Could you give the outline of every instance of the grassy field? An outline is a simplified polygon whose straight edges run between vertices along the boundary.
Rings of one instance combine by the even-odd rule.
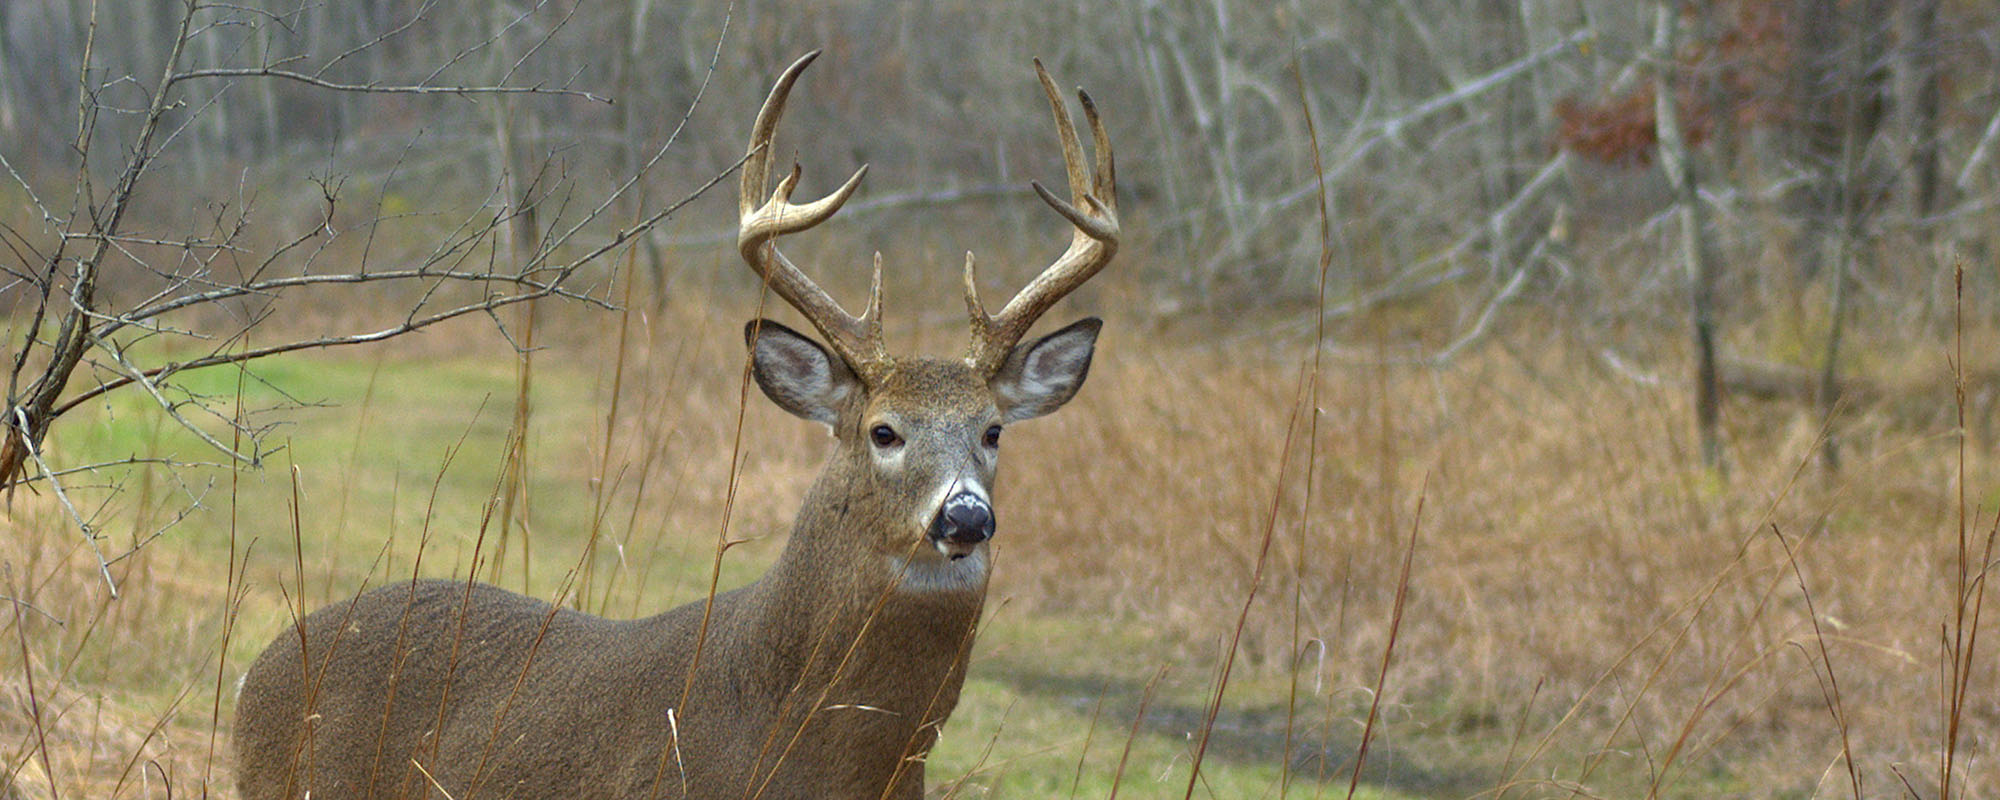
[[[965,696],[928,769],[935,797],[1330,797],[1377,797],[1791,797],[1936,795],[1949,728],[1957,726],[1954,796],[2000,793],[1993,744],[2000,722],[1992,649],[1947,649],[1965,635],[1953,598],[1968,560],[1974,576],[2000,492],[1991,442],[1957,438],[1946,339],[1880,333],[1857,366],[1901,388],[1841,419],[1844,469],[1829,475],[1816,462],[1820,427],[1809,410],[1743,401],[1728,406],[1728,471],[1704,471],[1692,449],[1682,362],[1671,346],[1649,354],[1659,373],[1609,367],[1596,346],[1525,323],[1443,367],[1401,365],[1365,344],[1333,348],[1314,374],[1299,319],[1165,321],[1113,310],[1088,387],[1061,414],[1010,430],[999,494],[998,568]],[[0,593],[21,600],[0,616],[0,764],[19,798],[233,796],[226,742],[233,681],[293,614],[411,574],[482,578],[612,615],[640,616],[703,596],[718,537],[750,539],[722,559],[721,586],[741,585],[768,564],[828,444],[823,432],[744,392],[739,328],[755,301],[697,286],[645,315],[548,310],[533,367],[524,479],[512,526],[498,523],[518,383],[516,357],[488,327],[443,328],[381,348],[263,361],[253,377],[213,371],[196,387],[228,408],[287,407],[253,418],[275,426],[262,470],[130,468],[67,477],[65,490],[110,557],[144,545],[110,566],[115,601],[65,504],[45,484],[12,497],[0,536]],[[127,393],[58,428],[48,448],[68,465],[137,456],[217,460],[140,396]],[[950,313],[890,314],[893,345],[947,353],[963,333]],[[1341,331],[1341,341],[1364,342],[1394,319]],[[1945,708],[1956,681],[1974,689],[1956,713]],[[740,499],[725,522],[722,505],[733,473]]]

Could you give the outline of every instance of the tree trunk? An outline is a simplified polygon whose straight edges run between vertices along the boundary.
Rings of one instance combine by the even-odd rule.
[[[1909,182],[1906,188],[1910,211],[1918,231],[1928,231],[1924,221],[1936,210],[1940,185],[1939,124],[1941,95],[1939,62],[1941,47],[1938,28],[1940,0],[1908,0],[1901,5],[1902,14],[1897,103],[1899,127],[1908,144],[1906,173]]]
[[[1719,400],[1714,341],[1713,278],[1704,231],[1704,213],[1698,197],[1697,175],[1683,135],[1676,100],[1676,55],[1679,23],[1676,0],[1658,0],[1653,53],[1657,60],[1654,80],[1656,121],[1661,164],[1675,193],[1678,210],[1682,257],[1689,284],[1693,342],[1696,365],[1695,409],[1704,467],[1719,470],[1723,468],[1719,431]]]

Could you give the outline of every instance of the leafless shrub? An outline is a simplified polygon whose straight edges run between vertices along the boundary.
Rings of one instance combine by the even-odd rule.
[[[606,307],[606,271],[588,269],[640,237],[715,181],[674,202],[628,202],[665,157],[671,138],[602,190],[580,187],[561,148],[524,158],[511,136],[516,119],[497,116],[499,175],[469,201],[417,208],[399,192],[459,137],[479,131],[412,132],[400,151],[363,177],[377,184],[373,192],[354,192],[336,157],[301,175],[284,161],[246,163],[226,193],[200,190],[244,133],[229,125],[230,95],[265,89],[264,103],[276,104],[274,85],[375,102],[380,107],[437,98],[602,103],[605,99],[576,86],[573,73],[534,78],[552,67],[537,58],[573,21],[577,9],[540,2],[474,24],[453,44],[424,36],[424,29],[465,23],[426,2],[404,10],[375,6],[381,25],[342,49],[288,53],[272,49],[328,7],[287,12],[188,2],[158,20],[165,31],[156,60],[124,64],[99,58],[98,17],[82,21],[75,131],[63,158],[22,166],[0,151],[0,165],[27,201],[27,214],[0,230],[13,261],[0,292],[9,317],[8,391],[0,454],[0,489],[47,487],[91,544],[106,584],[113,584],[109,564],[127,555],[99,550],[96,511],[72,502],[64,484],[111,464],[72,465],[53,462],[43,447],[58,420],[115,392],[145,395],[157,411],[206,445],[218,461],[257,466],[271,453],[270,422],[191,381],[197,373],[291,352],[379,343],[461,317],[487,317],[507,336],[502,310],[548,298]],[[298,203],[296,189],[281,189],[277,212],[261,206],[266,181],[298,181],[314,191],[310,206]],[[449,190],[479,186],[483,179],[455,179]],[[328,308],[341,311],[321,326],[310,319]],[[200,503],[201,488],[186,488],[191,503]],[[364,115],[369,107],[334,104]]]

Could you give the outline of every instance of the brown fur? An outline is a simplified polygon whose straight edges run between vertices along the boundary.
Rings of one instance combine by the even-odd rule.
[[[700,600],[642,620],[602,619],[485,585],[436,580],[390,585],[317,611],[271,645],[246,674],[237,714],[238,779],[245,799],[426,797],[433,779],[455,798],[656,797],[920,797],[924,757],[957,700],[985,586],[950,592],[898,592],[888,559],[929,550],[909,524],[924,476],[880,475],[863,443],[868,425],[889,414],[911,433],[912,453],[937,462],[960,458],[950,446],[919,448],[913,445],[967,440],[998,414],[991,389],[963,363],[925,360],[901,364],[877,388],[853,395],[840,411],[834,451],[805,501],[783,554],[763,579],[715,597],[708,638],[691,684],[687,682],[705,604]]]

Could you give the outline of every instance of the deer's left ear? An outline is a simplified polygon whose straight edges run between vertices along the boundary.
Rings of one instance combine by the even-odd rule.
[[[1083,383],[1090,367],[1096,339],[1102,325],[1101,319],[1088,317],[1030,343],[1014,347],[1000,368],[989,381],[1004,421],[1014,422],[1049,414],[1073,398]]]

